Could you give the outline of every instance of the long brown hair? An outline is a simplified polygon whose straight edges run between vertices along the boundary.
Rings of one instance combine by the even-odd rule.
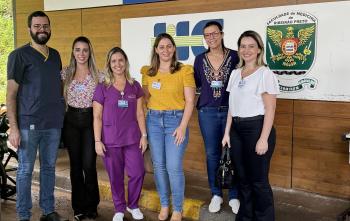
[[[148,72],[148,75],[151,76],[155,76],[157,73],[159,69],[160,65],[160,61],[159,56],[156,52],[156,48],[158,47],[159,43],[162,39],[169,39],[174,47],[176,47],[176,45],[174,39],[169,34],[165,33],[160,33],[155,40],[152,51],[151,58],[151,66]],[[177,57],[176,50],[175,51],[172,58],[170,68],[170,73],[173,73],[179,70],[181,66],[181,63],[177,61]]]
[[[129,70],[129,61],[127,56],[124,50],[119,47],[114,47],[109,51],[107,55],[107,59],[105,67],[106,71],[104,79],[104,84],[109,87],[110,86],[115,82],[115,78],[113,74],[113,72],[110,65],[111,59],[114,54],[119,53],[124,57],[125,61],[125,70],[124,74],[126,79],[131,85],[134,83],[134,79],[131,76]]]
[[[72,48],[71,56],[70,58],[70,62],[65,72],[66,76],[64,82],[64,94],[65,98],[67,95],[67,91],[68,87],[71,83],[76,73],[77,62],[74,56],[74,47],[76,43],[81,42],[86,43],[89,47],[89,51],[88,66],[90,73],[97,85],[98,81],[98,72],[97,70],[95,58],[91,42],[90,41],[87,37],[83,36],[79,36],[73,41]]]
[[[263,59],[264,57],[264,45],[260,35],[257,32],[250,30],[243,32],[239,38],[237,43],[238,45],[238,50],[239,50],[241,43],[242,38],[246,37],[250,37],[254,39],[256,42],[260,51],[257,58],[257,63],[255,63],[259,66],[266,66],[266,64]],[[239,54],[239,63],[237,64],[237,68],[241,68],[241,67],[245,66],[245,63]]]

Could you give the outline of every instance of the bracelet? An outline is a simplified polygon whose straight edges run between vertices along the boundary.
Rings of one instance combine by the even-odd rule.
[[[100,142],[102,142],[100,140],[96,140],[95,143]]]
[[[147,137],[147,133],[143,133],[142,136],[143,137]]]

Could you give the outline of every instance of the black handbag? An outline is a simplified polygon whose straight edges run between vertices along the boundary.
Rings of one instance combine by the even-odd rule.
[[[226,145],[223,149],[220,161],[220,164],[218,169],[216,173],[216,186],[221,188],[224,189],[229,189],[234,187],[235,183],[235,175],[233,166],[233,162],[231,160],[229,147]]]

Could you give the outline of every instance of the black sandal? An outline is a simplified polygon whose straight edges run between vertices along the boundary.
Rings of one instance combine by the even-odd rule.
[[[90,212],[86,213],[86,216],[90,219],[96,219],[98,217],[98,213],[96,211],[94,212]]]

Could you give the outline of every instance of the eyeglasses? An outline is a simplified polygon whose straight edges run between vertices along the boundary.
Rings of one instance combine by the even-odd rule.
[[[204,34],[204,38],[208,39],[208,38],[212,37],[216,38],[223,32],[218,31],[220,32],[205,33]]]
[[[34,24],[33,27],[34,29],[39,30],[42,28],[44,30],[49,30],[50,29],[50,25],[48,24]]]

